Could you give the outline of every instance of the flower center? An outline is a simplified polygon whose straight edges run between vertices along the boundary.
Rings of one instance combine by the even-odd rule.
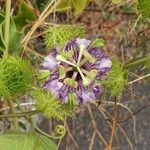
[[[87,62],[93,63],[95,62],[95,58],[86,50],[84,46],[81,46],[78,56],[77,62],[75,59],[74,61],[74,52],[73,50],[65,51],[64,53],[64,51],[59,55],[56,56],[56,59],[60,62],[66,63],[69,67],[67,67],[67,68],[61,65],[59,65],[59,79],[64,79],[64,83],[72,87],[76,88],[78,85],[80,80],[81,81],[82,81],[84,86],[88,86],[93,80],[96,76],[97,74],[97,70],[95,69],[93,69],[89,71],[83,68],[83,65]]]

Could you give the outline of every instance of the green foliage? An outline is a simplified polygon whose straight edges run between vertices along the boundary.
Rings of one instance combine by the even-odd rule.
[[[122,65],[116,60],[113,60],[112,68],[111,69],[109,73],[107,78],[106,79],[102,81],[102,85],[103,83],[104,88],[109,89],[114,96],[119,96],[119,95],[122,91],[124,88],[124,87],[127,83],[127,71],[123,69]]]
[[[24,35],[23,32],[17,30],[16,25],[14,23],[13,19],[11,18],[10,26],[10,30],[9,43],[9,53],[12,54],[20,54],[21,52],[21,44],[20,46],[21,39],[23,36]],[[5,28],[5,22],[3,22],[2,26],[2,30],[4,34]]]
[[[150,20],[150,0],[138,0],[137,8],[139,13],[144,17],[142,18],[149,18]]]
[[[25,61],[18,57],[14,57],[10,56],[9,57],[5,59],[6,58],[1,59],[0,62],[0,97],[10,98],[11,97],[15,97],[20,95],[24,93],[28,90],[30,85],[33,83],[32,78],[33,71],[32,73],[31,68],[28,63],[25,62]]]
[[[18,14],[16,16],[12,17],[10,17],[10,25],[9,48],[9,54],[18,55],[22,54],[21,53],[22,48],[21,47],[21,40],[24,34],[23,32],[23,28],[27,23],[27,21],[33,21],[37,18],[34,12],[30,6],[25,2],[22,0],[20,2]],[[4,50],[5,50],[4,38],[5,26],[5,14],[1,12],[0,13],[0,56],[2,55]]]
[[[31,6],[27,4],[24,0],[22,0],[20,1],[19,10],[17,16],[13,16],[15,17],[13,18],[16,26],[18,30],[20,30],[26,25],[27,21],[35,21],[37,18],[34,11],[31,7]]]
[[[56,150],[56,145],[48,138],[44,136],[39,134],[29,133],[20,133],[16,134],[6,134],[0,135],[0,147],[4,150],[34,150],[32,149],[37,150]]]
[[[73,110],[65,104],[62,104],[58,98],[57,98],[51,93],[43,90],[35,89],[33,92],[33,97],[35,98],[37,109],[41,111],[49,118],[54,118],[58,119],[63,120],[66,115],[68,116],[72,116],[73,114]]]
[[[12,17],[10,19],[10,29],[9,44],[9,53],[12,54],[20,54],[21,52],[21,44],[20,46],[21,39],[23,35],[23,32],[17,30],[16,26]],[[3,16],[1,13],[0,15],[4,17],[3,19],[1,17],[0,21],[1,19],[0,26],[0,47],[1,55],[4,50],[5,49],[4,40],[5,24],[5,16]]]
[[[59,45],[63,47],[67,42],[77,37],[83,38],[84,36],[85,38],[85,29],[82,27],[76,26],[78,27],[73,27],[69,25],[61,25],[53,27],[50,26],[47,33],[45,37],[46,44],[48,48],[52,48],[54,46]]]
[[[90,0],[61,0],[61,1],[56,8],[55,12],[56,11],[61,12],[68,12],[68,10],[69,10],[73,11],[74,15],[78,15],[85,9],[88,4],[89,4]],[[51,2],[51,0],[36,0],[36,6],[41,10],[39,11],[43,11],[45,7],[46,7],[49,2]]]

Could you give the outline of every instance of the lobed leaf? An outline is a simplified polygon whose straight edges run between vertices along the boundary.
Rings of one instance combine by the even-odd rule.
[[[39,150],[56,150],[56,145],[48,138],[42,135],[33,133],[20,133],[12,134],[8,133],[10,134],[4,134],[0,135],[0,147],[4,150],[34,150],[32,149]]]

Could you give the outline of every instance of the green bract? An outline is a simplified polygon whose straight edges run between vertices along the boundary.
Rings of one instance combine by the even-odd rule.
[[[30,65],[20,58],[19,57],[15,57],[9,56],[8,58],[4,58],[0,60],[0,86],[0,97],[2,97],[9,98],[18,96],[22,94],[29,89],[31,84],[32,84],[32,75],[33,73],[31,69]]]
[[[112,67],[108,75],[108,79],[107,77],[105,80],[104,79],[102,83],[105,88],[110,90],[112,94],[112,95],[116,96],[120,96],[119,95],[122,91],[127,83],[127,70],[125,70],[121,64],[116,60],[113,60]]]
[[[68,116],[72,116],[73,114],[73,109],[68,106],[69,105],[63,104],[51,93],[40,89],[35,89],[33,92],[33,96],[36,102],[36,106],[38,110],[42,111],[45,115],[46,117],[50,118],[54,118],[58,119],[63,120],[66,115]]]
[[[52,48],[57,45],[61,46],[63,47],[66,43],[74,38],[78,37],[82,38],[85,37],[85,29],[82,27],[78,27],[80,26],[73,27],[69,25],[58,25],[60,26],[49,27],[48,31],[45,37],[45,41],[48,48]]]

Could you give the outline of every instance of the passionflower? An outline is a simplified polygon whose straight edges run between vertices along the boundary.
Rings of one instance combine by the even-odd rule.
[[[90,40],[78,38],[74,40],[67,43],[64,49],[65,50],[61,50],[57,47],[51,51],[49,55],[45,57],[44,61],[41,65],[46,69],[50,70],[51,73],[47,81],[44,83],[43,88],[50,92],[54,93],[63,103],[67,103],[69,96],[71,93],[75,93],[76,97],[77,103],[83,102],[83,103],[91,101],[96,100],[100,97],[102,92],[102,88],[98,80],[102,80],[102,77],[106,75],[109,71],[112,65],[111,60],[108,55],[107,55],[98,48],[92,47],[92,43]]]

